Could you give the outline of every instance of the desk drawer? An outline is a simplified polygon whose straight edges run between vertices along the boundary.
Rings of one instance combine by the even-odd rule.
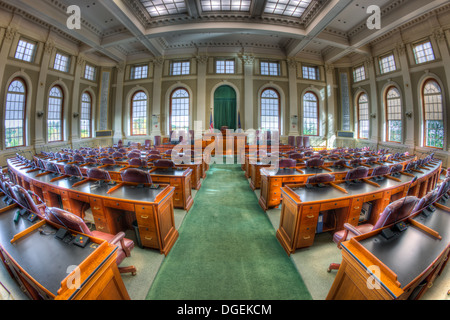
[[[296,183],[306,183],[307,178],[305,177],[286,177],[288,178],[283,178],[283,184]]]
[[[154,213],[153,208],[152,206],[136,205],[135,204],[136,212],[136,217],[139,226],[144,226],[154,231],[155,229]]]
[[[297,248],[309,247],[309,246],[313,245],[315,234],[316,226],[306,226],[303,228],[301,228],[299,234],[297,242]]]
[[[183,203],[184,203],[183,198],[183,194],[180,192],[174,192],[173,199],[174,207],[179,207],[184,208]]]
[[[381,199],[383,195],[383,193],[382,192],[378,192],[375,194],[369,195],[364,197],[364,201],[362,202],[369,202],[377,199]]]
[[[104,210],[103,203],[101,199],[93,198],[91,196],[90,201],[91,210],[94,216],[97,215],[104,216]]]
[[[156,176],[151,175],[152,182],[154,182],[170,184],[170,180],[172,180],[168,177]]]
[[[175,187],[175,191],[180,190],[178,191],[182,191],[183,187],[182,181],[181,179],[171,178],[170,181],[170,185],[174,187]]]
[[[106,220],[103,216],[100,216],[93,214],[94,218],[94,223],[97,231],[106,232],[106,233],[110,233]]]
[[[159,248],[159,244],[156,232],[147,227],[139,227],[139,232],[141,240],[142,245],[145,247],[155,248]]]
[[[405,187],[403,186],[401,187],[393,188],[391,191],[391,195],[393,195],[404,191],[405,189]]]
[[[60,194],[61,192],[59,188],[51,186],[46,186],[47,191],[50,192],[57,194]]]
[[[104,206],[106,207],[118,209],[126,211],[134,211],[135,209],[135,208],[134,204],[125,202],[109,200],[104,200]]]
[[[334,209],[339,208],[348,207],[350,202],[349,200],[343,200],[341,201],[335,201],[322,204],[320,208],[320,211],[325,211]]]
[[[77,193],[71,192],[69,192],[69,197],[73,199],[88,203],[90,203],[89,198],[88,196]]]

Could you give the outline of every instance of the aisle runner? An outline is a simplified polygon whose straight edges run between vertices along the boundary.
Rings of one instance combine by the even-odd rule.
[[[239,165],[212,165],[202,186],[195,198],[194,204],[179,230],[180,234],[179,238],[163,263],[148,294],[146,299],[181,300],[203,299],[208,300],[242,300],[246,299],[253,300],[296,300],[312,299],[295,267],[278,242],[275,236],[275,231],[266,215],[259,206],[258,201]]]

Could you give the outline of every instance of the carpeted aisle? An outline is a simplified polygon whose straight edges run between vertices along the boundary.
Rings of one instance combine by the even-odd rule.
[[[266,215],[259,205],[256,197],[239,165],[212,165],[200,190],[196,196],[194,205],[187,215],[179,231],[180,236],[175,245],[164,261],[147,295],[147,299],[158,300],[278,300],[304,300],[312,298],[294,265],[275,238],[275,231]]]

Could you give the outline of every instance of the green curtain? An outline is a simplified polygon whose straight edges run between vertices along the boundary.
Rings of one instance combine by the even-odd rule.
[[[219,131],[222,126],[226,126],[230,129],[236,129],[237,127],[236,121],[237,117],[236,104],[236,94],[233,88],[225,85],[220,87],[215,91],[214,96],[214,128],[219,129]]]

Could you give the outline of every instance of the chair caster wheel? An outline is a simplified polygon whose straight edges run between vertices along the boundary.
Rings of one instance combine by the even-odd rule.
[[[138,273],[136,272],[132,272],[131,275],[134,276]]]
[[[329,269],[328,267],[327,272],[330,273],[331,271],[330,267]]]

